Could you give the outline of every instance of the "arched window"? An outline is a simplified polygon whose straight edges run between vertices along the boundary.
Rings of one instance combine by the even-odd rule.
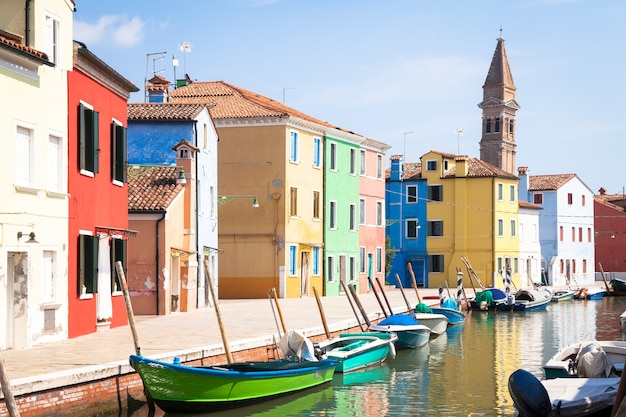
[[[495,120],[495,133],[496,133],[500,132],[500,119],[498,116]]]
[[[487,119],[486,122],[486,124],[485,129],[486,133],[491,133],[491,119]]]
[[[511,133],[511,135],[514,131],[514,121],[512,118],[509,123],[509,133]]]

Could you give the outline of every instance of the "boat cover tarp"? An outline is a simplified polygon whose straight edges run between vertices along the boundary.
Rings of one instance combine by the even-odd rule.
[[[418,303],[415,308],[415,312],[418,313],[432,313],[432,309],[429,306],[424,303]]]
[[[278,343],[278,345],[286,357],[294,357],[305,360],[313,361],[317,361],[313,344],[309,339],[297,330],[290,330],[283,335]]]
[[[441,307],[446,308],[454,310],[458,310],[458,306],[455,300],[451,298],[446,298],[443,303]]]
[[[577,376],[585,378],[603,378],[611,376],[612,365],[608,359],[606,353],[598,343],[591,341],[580,349],[575,360],[577,368]]]
[[[419,324],[419,322],[409,315],[405,314],[396,314],[384,319],[377,324],[380,326],[407,325],[406,326]]]
[[[612,406],[615,401],[617,392],[619,386],[620,378],[557,378],[541,381],[547,392],[554,408],[562,401],[560,415],[561,417],[574,416],[583,416]]]

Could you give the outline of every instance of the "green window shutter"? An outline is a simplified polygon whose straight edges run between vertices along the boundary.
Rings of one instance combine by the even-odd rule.
[[[127,268],[127,241],[122,239],[111,239],[111,262],[112,280],[111,284],[113,290],[115,288],[115,284],[117,284],[117,288],[121,291],[122,287],[121,282],[117,273],[117,269],[116,262],[119,261],[122,263],[124,274],[126,274]]]
[[[121,133],[121,137],[118,154],[118,158],[119,162],[118,162],[120,170],[119,180],[125,183],[127,180],[127,127],[120,126]],[[123,242],[126,243],[126,241]]]
[[[111,179],[116,181],[117,177],[117,143],[118,139],[116,135],[117,134],[116,123],[112,122],[110,126],[111,150],[111,167],[110,165],[111,173]]]
[[[86,123],[85,106],[81,103],[78,108],[78,112],[79,146],[79,153],[78,157],[79,161],[79,169],[86,169]]]
[[[93,141],[93,171],[91,172],[98,173],[99,171],[99,165],[98,161],[99,151],[99,113],[93,110],[93,121],[92,125]]]
[[[127,151],[127,128],[112,122],[111,133],[112,140],[111,144],[112,160],[112,175],[114,180],[126,182]]]
[[[85,235],[79,235],[79,277],[78,282],[79,286],[78,291],[81,295],[83,284],[86,288],[86,293],[92,294],[97,292],[97,282],[98,242],[97,237]]]

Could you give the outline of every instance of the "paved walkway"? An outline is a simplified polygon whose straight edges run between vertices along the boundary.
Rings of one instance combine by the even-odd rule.
[[[135,352],[131,328],[127,325],[92,334],[22,350],[6,350],[0,352],[4,360],[6,373],[11,382],[14,396],[83,380],[91,375],[95,378],[113,374],[128,365],[128,356]],[[157,358],[167,358],[193,352],[217,351],[224,348],[214,308],[205,308],[185,313],[175,313],[165,316],[135,316],[136,326],[142,355]],[[231,351],[237,361],[237,351],[269,344],[278,336],[277,324],[278,316],[268,298],[253,299],[220,300],[218,305]],[[298,329],[309,335],[324,334],[321,316],[315,296],[294,299],[279,299],[279,305],[287,329]],[[330,332],[358,326],[355,315],[346,296],[321,297],[321,302]],[[372,321],[385,316],[374,293],[359,294],[359,300]],[[407,311],[406,303],[400,289],[386,288],[385,293],[394,314]],[[438,291],[434,289],[419,289],[419,295],[426,304],[438,304]],[[418,301],[414,288],[408,288],[403,291],[411,307],[415,307]],[[387,303],[379,291],[378,295],[387,312]],[[363,322],[360,312],[355,304],[359,319]],[[473,295],[471,289],[466,296]]]

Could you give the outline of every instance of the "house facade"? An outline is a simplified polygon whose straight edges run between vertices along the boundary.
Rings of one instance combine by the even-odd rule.
[[[68,75],[67,114],[68,128],[68,192],[70,196],[68,230],[69,237],[68,254],[68,264],[69,338],[95,332],[100,329],[125,325],[128,319],[120,281],[116,269],[116,262],[120,261],[125,269],[128,242],[135,234],[128,229],[127,208],[128,192],[126,178],[127,145],[126,116],[127,101],[131,92],[139,91],[137,87],[98,58],[83,43],[73,42],[73,70]]]
[[[594,215],[593,192],[574,174],[563,174],[528,176],[528,167],[519,167],[520,180],[519,185],[520,199],[543,207],[539,219],[539,232],[542,255],[541,265],[548,285],[555,286],[581,287],[595,283],[594,224]]]
[[[64,0],[36,1],[7,0],[2,2],[0,18],[0,87],[11,97],[0,104],[0,133],[4,139],[1,168],[3,180],[0,185],[0,330],[0,349],[17,349],[68,338],[68,272],[66,268],[69,244],[67,222],[70,199],[67,182],[68,123],[67,117],[68,75],[72,68],[72,25],[73,2]]]
[[[196,293],[193,297],[196,305],[184,307],[189,309],[205,307],[211,304],[209,289],[204,266],[208,262],[209,272],[217,283],[218,277],[218,247],[217,148],[218,136],[205,104],[193,104],[157,102],[158,96],[151,96],[152,103],[132,103],[128,105],[129,163],[143,165],[175,165],[179,163],[186,180],[189,191],[186,195],[187,203],[189,207],[187,226],[184,231],[190,242],[195,241],[191,262],[197,273],[190,282],[194,282]],[[147,267],[143,278],[137,278],[148,284],[155,280],[155,267]],[[191,146],[181,148],[178,153],[172,149],[181,142],[181,138],[188,141]],[[194,161],[179,152],[187,152],[194,156]],[[151,92],[163,90],[152,87]],[[165,276],[159,276],[158,280],[164,280]]]
[[[626,212],[624,208],[624,194],[607,194],[605,189],[601,188],[599,194],[594,196],[594,232],[596,272],[596,281],[602,281],[602,273],[604,270],[604,278],[608,281],[615,278],[626,280],[626,255],[624,249],[626,241]]]
[[[214,105],[209,110],[219,135],[219,243],[220,257],[219,278],[220,298],[253,298],[266,297],[270,288],[276,288],[280,297],[299,297],[312,294],[313,285],[319,291],[340,287],[338,279],[324,276],[328,271],[325,254],[328,242],[323,235],[330,205],[325,194],[325,175],[329,142],[345,144],[359,144],[364,138],[317,119],[256,93],[222,82],[195,82],[172,91],[169,98],[174,102],[196,102]],[[345,177],[337,180],[355,184],[355,190],[343,190],[353,196],[352,204],[359,205],[358,174],[351,183],[347,159]],[[359,250],[358,236],[353,232],[348,254],[342,247],[331,251],[341,255],[357,257]],[[337,212],[337,218],[348,219],[350,211],[347,206],[343,213]],[[331,270],[337,272],[341,270],[334,264]]]
[[[466,258],[484,286],[505,288],[503,280],[509,270],[512,282],[519,287],[520,278],[519,261],[517,177],[499,168],[492,166],[481,160],[460,155],[432,151],[423,155],[421,159],[422,175],[427,181],[427,217],[425,227],[428,257],[428,287],[456,286],[457,268],[463,269],[462,257]],[[478,285],[465,274],[463,284],[468,287]]]
[[[519,224],[518,228],[519,232],[520,260],[519,264],[520,274],[520,286],[523,288],[531,288],[536,284],[546,284],[542,281],[541,260],[541,248],[539,236],[539,218],[541,211],[541,206],[519,200]]]
[[[406,288],[413,287],[413,281],[406,264],[410,263],[418,286],[428,287],[428,257],[426,245],[426,239],[427,181],[421,177],[422,170],[421,163],[404,163],[402,155],[395,155],[390,158],[390,168],[387,173],[385,199],[386,215],[386,233],[393,256],[389,273],[386,280],[396,286],[396,274],[400,279],[402,286]]]

